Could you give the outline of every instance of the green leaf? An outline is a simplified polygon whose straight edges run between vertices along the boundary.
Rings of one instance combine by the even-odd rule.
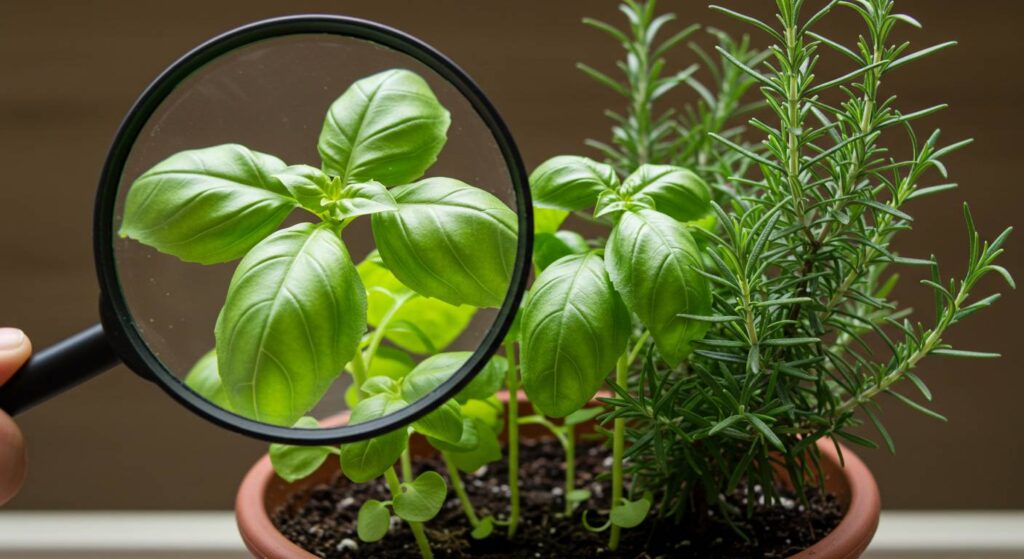
[[[203,264],[213,264],[237,259],[278,228],[297,204],[281,182],[271,175],[287,167],[283,162],[272,156],[256,152],[238,144],[226,144],[207,148],[179,152],[153,167],[134,181],[125,200],[124,217],[119,233],[121,237],[128,237],[185,261]]]
[[[522,372],[523,386],[535,407],[547,415],[562,417],[582,408],[595,395],[627,344],[630,331],[630,318],[627,310],[613,288],[600,256],[592,253],[562,258],[541,273],[533,285],[525,305],[522,327]]]
[[[463,417],[480,420],[494,431],[499,432],[503,429],[504,425],[502,418],[504,410],[504,406],[497,396],[493,396],[484,400],[470,400],[461,406]]]
[[[199,359],[186,376],[184,381],[187,386],[202,397],[221,408],[231,411],[232,409],[218,372],[216,350],[211,350]]]
[[[390,527],[390,514],[386,506],[380,500],[370,499],[363,503],[358,512],[357,521],[357,534],[360,539],[365,542],[375,542],[383,539],[386,535]]]
[[[315,406],[355,353],[357,345],[366,329],[366,295],[345,246],[335,232],[325,227],[304,223],[274,234],[252,249],[240,263],[231,281],[224,307],[215,329],[220,375],[233,409],[248,417],[279,425],[291,425]]]
[[[502,459],[502,451],[495,428],[491,426],[483,419],[471,418],[477,438],[477,444],[473,449],[462,451],[449,451],[449,457],[459,470],[468,473],[475,472],[485,465]]]
[[[454,305],[467,304],[478,307],[497,307],[501,305],[509,288],[517,244],[517,215],[497,198],[489,193],[456,180],[438,177],[395,188],[392,192],[398,205],[398,211],[374,214],[372,218],[373,232],[382,261],[402,283],[422,295],[437,298]]]
[[[364,394],[372,396],[373,395],[385,393],[400,394],[400,384],[391,378],[386,376],[370,376],[359,388]]]
[[[414,402],[426,396],[451,377],[453,373],[461,367],[470,356],[471,352],[458,352],[434,355],[422,361],[403,379],[401,391],[403,399],[408,402]],[[427,436],[451,443],[458,443],[462,436],[463,422],[460,408],[456,400],[449,400],[436,409],[412,424],[415,430]]]
[[[396,515],[409,522],[427,522],[436,516],[443,506],[447,492],[447,487],[445,481],[436,471],[426,471],[418,476],[412,483],[402,483],[403,492],[393,498],[393,507]]]
[[[692,352],[691,342],[703,337],[710,325],[705,321],[688,319],[685,314],[703,316],[711,314],[711,294],[707,281],[701,274],[703,267],[697,245],[683,224],[657,211],[644,210],[624,213],[608,240],[605,261],[611,280],[627,305],[648,328],[662,357],[671,365],[677,365]]]
[[[359,182],[345,185],[340,177],[330,177],[320,170],[307,165],[294,165],[275,175],[285,186],[302,207],[323,218],[339,221],[363,215],[368,215],[385,211],[394,211],[397,207],[393,197],[384,185],[375,181]]]
[[[463,332],[477,310],[469,305],[452,305],[438,299],[429,298],[414,294],[394,313],[384,338],[407,351],[420,354],[435,353],[443,350]],[[384,265],[377,252],[373,252],[356,267],[368,293],[368,320],[370,325],[377,327],[392,308],[396,298],[414,293],[397,279]],[[370,367],[374,367],[385,348],[381,346]],[[409,325],[417,325],[413,330]]]
[[[536,207],[569,211],[581,210],[594,206],[600,193],[606,189],[618,189],[619,181],[612,167],[584,157],[574,156],[558,156],[544,162],[534,170],[529,179],[534,203]]]
[[[579,409],[565,417],[564,422],[565,425],[578,425],[584,423],[593,419],[606,411],[603,407],[597,406]]]
[[[576,489],[571,491],[567,494],[566,499],[570,502],[576,503],[583,502],[587,501],[591,496],[591,492],[588,490],[580,489]]]
[[[503,386],[508,369],[508,361],[502,356],[493,356],[466,387],[456,394],[455,399],[458,403],[463,404],[472,399],[482,400],[493,396]]]
[[[491,516],[486,516],[480,520],[476,527],[475,526],[471,532],[471,537],[478,540],[488,538],[494,530],[494,518]]]
[[[651,503],[648,499],[642,499],[635,501],[630,501],[623,498],[622,503],[612,508],[610,515],[611,524],[624,528],[633,528],[641,524],[646,517],[650,509]]]
[[[440,104],[427,83],[419,76],[408,70],[392,69],[362,79],[356,82],[330,106],[319,138],[318,149],[326,172],[341,178],[343,184],[376,181],[390,187],[417,180],[435,162],[446,141],[446,135],[450,122],[449,112]]]
[[[317,470],[331,454],[337,452],[335,448],[327,446],[299,446],[279,444],[271,444],[269,450],[270,459],[274,469],[278,476],[290,483],[308,476]],[[301,429],[316,429],[320,427],[316,419],[306,416],[299,419],[293,427]]]
[[[560,258],[574,254],[583,254],[589,251],[589,247],[584,237],[574,231],[559,231],[555,233],[543,233],[535,235],[533,256],[534,262],[541,271],[545,269]]]
[[[397,205],[392,195],[384,185],[375,181],[354,183],[341,188],[336,198],[328,198],[320,202],[335,220],[341,220],[361,216],[397,210]]]
[[[693,172],[685,168],[663,165],[647,165],[641,166],[624,181],[620,190],[626,197],[646,196],[653,200],[656,210],[679,221],[691,221],[700,219],[710,212],[711,191],[707,184]]]
[[[462,417],[463,425],[461,437],[457,442],[451,442],[431,437],[427,437],[427,441],[435,448],[444,452],[465,452],[474,450],[479,444],[479,440],[474,418]]]
[[[343,474],[353,482],[362,483],[381,476],[386,470],[394,465],[407,445],[409,432],[404,427],[394,431],[369,439],[343,445],[340,449],[340,458]],[[360,401],[353,409],[348,424],[356,424],[387,416],[407,406],[406,402],[398,396],[390,393],[381,393]]]
[[[533,207],[534,221],[534,227],[535,235],[539,235],[545,233],[556,233],[569,214],[568,211],[547,208]]]
[[[407,375],[415,366],[415,362],[409,354],[399,349],[388,346],[379,346],[377,351],[367,371],[367,376],[372,377],[381,376],[396,380],[400,379]]]

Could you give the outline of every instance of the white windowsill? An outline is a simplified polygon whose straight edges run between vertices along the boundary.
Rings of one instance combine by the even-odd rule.
[[[141,512],[0,512],[0,559],[46,559],[51,558],[136,557],[142,559],[160,559],[174,557],[205,559],[224,559],[248,557],[238,536],[232,512]],[[883,513],[880,528],[866,557],[870,559],[933,557],[951,558],[1024,557],[1024,512],[929,512],[895,511]]]

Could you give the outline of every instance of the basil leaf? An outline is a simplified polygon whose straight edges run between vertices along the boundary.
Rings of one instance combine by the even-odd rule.
[[[593,253],[562,258],[543,271],[535,282],[527,299],[523,317],[521,370],[524,389],[535,407],[546,415],[560,417],[568,415],[584,406],[598,390],[627,344],[630,328],[629,314],[613,287],[601,257]]]
[[[585,209],[593,206],[601,192],[608,189],[618,189],[619,180],[611,166],[596,162],[588,158],[576,156],[558,156],[544,162],[534,170],[529,179],[534,205],[538,207],[571,211]]]
[[[426,522],[435,517],[440,511],[444,503],[447,492],[447,485],[443,478],[437,472],[427,471],[420,474],[413,482],[401,484],[402,492],[393,498],[393,507],[395,514],[404,520],[411,522]]]
[[[463,425],[462,434],[459,440],[455,442],[451,442],[431,437],[427,437],[428,442],[435,448],[442,451],[451,452],[463,452],[470,451],[476,448],[479,443],[475,420],[467,417],[462,417]]]
[[[623,499],[621,503],[613,507],[610,514],[610,519],[612,524],[623,528],[633,528],[641,524],[646,517],[650,509],[651,503],[648,499],[642,499],[635,501],[631,501]]]
[[[337,451],[334,447],[324,446],[295,446],[275,443],[270,445],[269,454],[272,465],[278,476],[290,483],[308,476],[317,470],[325,461],[329,455]],[[301,418],[295,423],[294,427],[302,429],[315,429],[321,427],[316,419],[306,416]]]
[[[544,233],[535,235],[533,258],[536,265],[542,271],[562,257],[574,254],[583,254],[589,251],[589,247],[584,237],[574,231],[559,231],[555,233]]]
[[[375,181],[362,182],[345,185],[339,177],[330,177],[318,169],[305,165],[294,165],[273,176],[282,182],[301,206],[324,219],[332,219],[337,221],[384,211],[392,211],[396,209],[395,201],[384,185]]]
[[[341,188],[337,198],[328,200],[324,202],[325,207],[329,209],[333,218],[339,221],[363,215],[368,215],[396,210],[397,206],[393,197],[384,185],[375,181],[353,183]]]
[[[215,328],[219,371],[233,409],[256,420],[282,425],[291,425],[316,405],[353,355],[366,327],[366,295],[344,245],[336,233],[325,227],[302,223],[274,234],[252,249],[240,263],[231,281],[223,310]]]
[[[448,379],[464,363],[470,354],[469,352],[439,354],[428,358],[419,363],[402,381],[401,393],[404,400],[408,402],[414,402],[426,396]],[[414,429],[424,435],[455,444],[461,439],[463,425],[461,411],[457,402],[450,400],[412,424]]]
[[[216,350],[211,350],[199,359],[186,376],[184,382],[192,390],[207,400],[221,408],[232,411],[218,372]]]
[[[546,233],[553,233],[559,230],[562,224],[569,215],[569,211],[537,207],[533,207],[535,235]]]
[[[423,360],[403,381],[403,395],[408,402],[422,397],[450,378],[472,356],[472,352],[450,352],[438,354]],[[471,399],[485,399],[494,395],[500,388],[506,376],[508,364],[504,357],[496,356],[491,358],[470,382],[454,398],[460,405]]]
[[[374,214],[372,218],[372,229],[382,261],[402,283],[422,295],[437,298],[454,305],[466,304],[478,307],[497,307],[501,305],[509,288],[517,244],[517,221],[515,213],[496,197],[487,192],[454,179],[437,177],[395,188],[392,192],[398,204],[398,211]]]
[[[409,70],[392,69],[358,80],[330,106],[319,138],[318,147],[325,171],[342,179],[343,185],[374,180],[389,186],[408,183],[420,177],[436,160],[445,143],[450,120],[450,114],[439,102],[424,79]]]
[[[357,517],[357,534],[360,540],[366,542],[370,543],[378,541],[385,537],[390,527],[390,520],[391,516],[386,506],[380,500],[370,499],[365,502],[360,506]]]
[[[373,438],[344,445],[340,447],[340,459],[343,473],[353,482],[362,483],[380,476],[397,461],[408,443],[408,429],[400,428],[394,431]],[[400,396],[383,392],[360,401],[353,409],[348,424],[356,424],[386,416],[408,405]]]
[[[496,394],[503,384],[508,370],[508,363],[504,356],[493,356],[476,375],[465,388],[456,394],[455,399],[458,403],[463,404],[472,399],[483,400]]]
[[[468,473],[475,472],[485,465],[502,459],[502,453],[496,430],[486,424],[486,422],[480,419],[472,418],[472,422],[476,431],[477,445],[470,450],[462,451],[449,451],[449,457],[458,470]]]
[[[367,372],[369,377],[381,376],[396,380],[400,379],[407,375],[415,366],[415,362],[409,354],[399,349],[388,346],[379,346],[377,351],[370,364]]]
[[[333,180],[320,169],[307,165],[301,164],[289,166],[273,175],[278,180],[282,183],[294,199],[304,208],[317,215],[325,214],[322,202],[327,196]]]
[[[372,376],[367,379],[359,388],[361,392],[367,395],[374,395],[384,393],[400,394],[400,387],[397,381],[386,376]]]
[[[406,351],[420,354],[435,353],[446,348],[463,332],[477,310],[469,305],[452,305],[438,299],[413,295],[394,313],[384,337]],[[383,264],[378,254],[374,252],[356,267],[368,293],[368,322],[376,328],[392,308],[396,297],[412,292],[395,277]]]
[[[678,365],[691,351],[690,341],[702,338],[709,326],[707,322],[681,318],[680,314],[706,316],[711,314],[711,295],[707,280],[698,272],[703,269],[699,249],[684,225],[670,217],[653,210],[624,213],[608,239],[605,261],[611,280],[627,305],[648,328],[662,357],[671,365]]]
[[[645,164],[641,166],[624,181],[620,190],[625,197],[632,198],[642,195],[652,199],[657,210],[679,221],[688,221],[700,219],[710,211],[711,192],[709,187],[698,175],[687,169],[673,166]]]
[[[282,183],[271,175],[285,168],[285,164],[275,157],[252,151],[242,145],[226,144],[207,148],[179,152],[153,167],[133,182],[126,198],[120,236],[131,238],[184,261],[208,264],[230,261],[242,256],[261,240],[278,228],[297,203]]]
[[[471,537],[474,539],[481,540],[487,538],[493,533],[494,527],[494,517],[490,516],[482,517],[478,524],[471,532]]]

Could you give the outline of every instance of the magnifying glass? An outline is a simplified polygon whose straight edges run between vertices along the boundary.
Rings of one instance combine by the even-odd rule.
[[[101,294],[99,324],[36,354],[0,391],[0,408],[13,415],[122,362],[163,389],[191,411],[228,429],[267,441],[292,444],[337,444],[373,437],[420,420],[469,388],[481,370],[494,380],[492,356],[507,334],[525,288],[533,229],[527,178],[511,135],[493,106],[469,77],[445,56],[417,39],[376,23],[344,17],[318,15],[277,18],[242,27],[202,44],[166,70],[140,97],[117,132],[100,180],[94,218],[94,249]],[[348,425],[319,428],[315,420],[361,405]]]

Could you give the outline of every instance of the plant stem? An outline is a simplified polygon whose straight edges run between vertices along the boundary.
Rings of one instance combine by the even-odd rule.
[[[396,296],[392,305],[381,319],[374,331],[368,344],[364,359],[366,368],[370,367],[391,321],[404,304],[416,294],[409,292]]]
[[[421,522],[409,522],[407,521],[423,559],[433,559],[433,554]],[[393,466],[385,471],[385,478],[393,499],[402,493],[401,484]]]
[[[575,489],[575,430],[573,425],[564,425],[564,432],[565,437],[563,445],[565,450],[565,513],[566,517],[571,517],[573,513],[574,503],[569,499],[570,495]]]
[[[614,420],[613,441],[612,476],[612,509],[619,507],[623,496],[623,463],[625,436],[625,419],[618,417]],[[615,383],[624,388],[628,385],[628,354],[624,352],[617,362]],[[613,551],[618,548],[620,538],[621,528],[613,524],[610,530],[609,549]]]
[[[442,452],[441,454],[445,464],[451,484],[459,500],[463,510],[472,527],[477,527],[480,521],[470,500],[460,476],[458,469],[452,462],[448,452]]]
[[[509,475],[508,482],[510,493],[510,513],[508,527],[508,537],[514,537],[519,520],[519,512],[520,501],[518,477],[519,473],[519,435],[518,412],[518,373],[516,367],[514,342],[506,342],[505,347],[506,358],[508,363],[507,382],[509,397],[507,414],[508,428],[508,461]]]
[[[412,473],[411,456],[410,450],[408,444],[400,457],[401,464],[402,478],[406,483],[411,482],[413,477]]]

